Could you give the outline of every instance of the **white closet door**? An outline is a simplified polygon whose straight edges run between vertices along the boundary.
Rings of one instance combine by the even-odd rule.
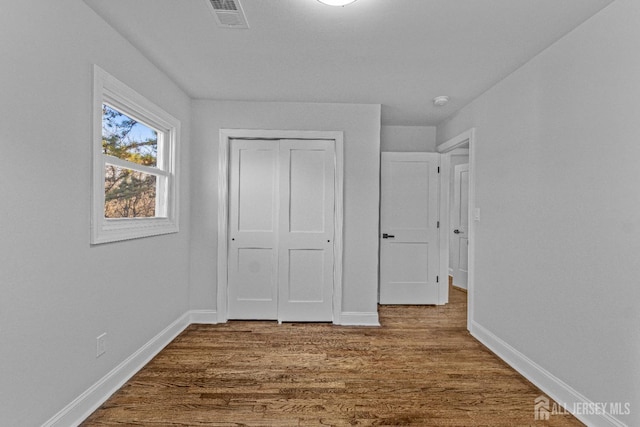
[[[283,140],[280,144],[279,162],[280,168],[279,257],[279,298],[278,321],[333,321],[332,299],[333,295],[334,241],[334,194],[335,150],[333,141]]]
[[[228,319],[276,319],[278,306],[277,291],[277,262],[278,256],[277,243],[278,221],[277,207],[278,193],[278,141],[264,140],[231,140],[230,154],[229,201],[228,285]]]
[[[237,140],[231,140],[229,190],[228,319],[266,319],[284,321],[333,321],[334,215],[335,141],[313,140]]]

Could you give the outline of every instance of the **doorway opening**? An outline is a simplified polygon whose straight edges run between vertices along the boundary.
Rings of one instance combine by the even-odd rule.
[[[475,227],[480,218],[480,211],[475,202],[475,149],[476,145],[475,136],[475,128],[472,128],[450,139],[437,147],[438,152],[442,154],[442,167],[443,177],[450,177],[455,169],[455,163],[452,158],[457,155],[464,154],[468,155],[468,167],[467,171],[468,185],[464,191],[468,192],[466,212],[466,217],[469,226],[466,230],[459,228],[453,228],[451,217],[453,196],[449,178],[441,179],[441,216],[440,243],[440,271],[443,277],[448,277],[450,270],[450,260],[451,254],[450,247],[451,235],[456,229],[458,237],[461,233],[467,234],[463,244],[467,244],[466,258],[467,294],[467,330],[473,321],[475,262]],[[464,173],[464,168],[458,168],[460,173]]]
[[[469,169],[468,156],[468,148],[459,148],[449,153],[450,157],[451,173],[449,177],[443,177],[443,179],[449,179],[450,193],[450,222],[449,245],[449,276],[452,282],[452,285],[465,291],[467,290],[468,259],[468,225],[469,221],[468,212],[468,173]]]

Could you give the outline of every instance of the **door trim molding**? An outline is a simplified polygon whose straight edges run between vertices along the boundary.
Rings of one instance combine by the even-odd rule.
[[[444,277],[448,277],[449,265],[449,223],[450,213],[449,198],[450,190],[449,185],[450,165],[450,156],[458,148],[468,143],[469,147],[469,199],[468,203],[469,215],[469,223],[468,236],[469,240],[468,251],[468,280],[467,284],[468,304],[468,310],[467,329],[471,330],[471,326],[474,321],[474,296],[475,274],[475,247],[476,221],[473,215],[476,205],[475,185],[476,181],[476,128],[471,128],[437,146],[437,151],[442,154],[442,177],[448,177],[441,179],[441,202],[440,207],[441,211],[440,248],[441,257],[440,274]],[[446,285],[446,300],[440,302],[444,304],[448,302],[448,280],[442,280]]]
[[[341,325],[343,259],[343,224],[344,152],[344,133],[340,131],[270,130],[228,129],[220,129],[219,136],[218,181],[218,221],[217,264],[217,320],[220,324],[228,321],[228,305],[228,255],[229,167],[230,139],[275,139],[332,140],[335,144],[335,205],[334,212],[335,218],[333,302],[333,323]]]

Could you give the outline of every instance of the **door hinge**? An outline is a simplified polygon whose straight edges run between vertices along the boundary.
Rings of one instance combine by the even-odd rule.
[[[439,276],[436,276],[436,283],[439,283]]]
[[[440,168],[438,165],[437,169],[437,173],[440,173]]]
[[[440,228],[440,221],[437,221],[437,228]]]

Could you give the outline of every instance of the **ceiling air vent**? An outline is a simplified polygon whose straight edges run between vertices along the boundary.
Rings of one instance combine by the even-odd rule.
[[[206,0],[219,26],[225,28],[245,29],[249,28],[247,21],[241,6],[239,0]]]

